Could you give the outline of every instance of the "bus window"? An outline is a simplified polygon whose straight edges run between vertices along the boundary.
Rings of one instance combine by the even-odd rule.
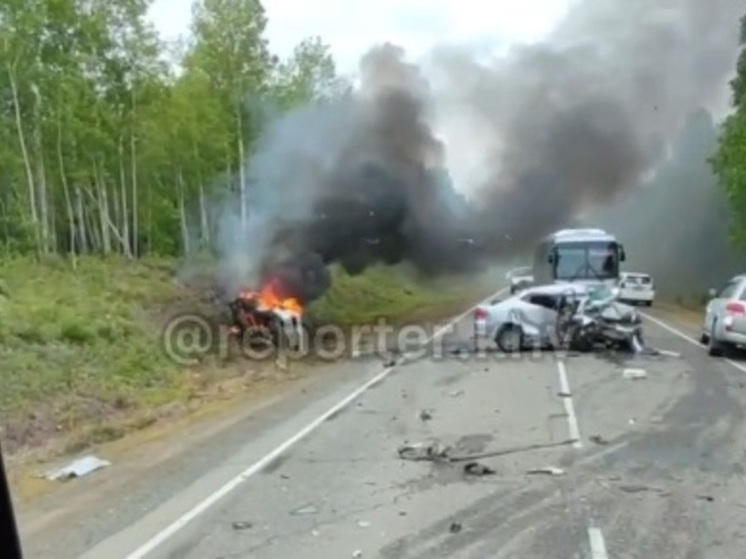
[[[608,279],[617,277],[619,264],[617,251],[614,243],[601,243],[588,246],[588,257],[589,271],[591,275],[600,279]]]
[[[555,251],[554,278],[560,280],[589,279],[612,279],[618,277],[619,267],[618,255],[615,243],[576,243],[564,245],[557,245]]]
[[[587,272],[586,259],[586,248],[582,245],[577,246],[557,246],[555,252],[554,275],[555,279],[564,280],[570,280],[585,277]]]

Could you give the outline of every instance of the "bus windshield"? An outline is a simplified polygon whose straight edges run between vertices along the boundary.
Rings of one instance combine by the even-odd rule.
[[[583,242],[579,243],[556,244],[555,249],[554,278],[560,280],[591,279],[605,280],[617,278],[619,273],[619,263],[618,252],[616,243],[610,242]]]

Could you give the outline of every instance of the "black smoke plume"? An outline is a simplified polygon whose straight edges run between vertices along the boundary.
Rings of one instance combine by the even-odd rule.
[[[306,301],[319,296],[328,286],[327,264],[337,262],[353,274],[377,262],[394,263],[405,261],[427,276],[470,270],[490,259],[521,253],[543,235],[568,223],[583,209],[609,203],[638,184],[661,162],[692,109],[718,102],[734,67],[742,0],[587,0],[577,3],[545,43],[520,47],[487,63],[478,63],[464,49],[437,49],[421,69],[406,62],[403,50],[391,45],[376,46],[361,60],[359,88],[329,101],[290,113],[272,125],[246,167],[250,180],[249,224],[239,224],[233,205],[221,222],[220,247],[224,278],[230,285],[260,280],[263,274],[281,274]]]

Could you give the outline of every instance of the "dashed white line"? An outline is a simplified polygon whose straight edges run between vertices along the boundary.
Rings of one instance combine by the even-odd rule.
[[[688,342],[701,348],[701,343],[697,340],[678,329],[670,325],[659,319],[652,316],[647,313],[640,313],[644,318],[648,320],[671,333]],[[746,366],[735,361],[725,358],[724,361],[740,371],[746,373]]]
[[[577,416],[575,412],[574,405],[572,398],[565,365],[563,361],[557,360],[557,364],[560,386],[560,391],[563,395],[563,403],[565,408],[568,424],[570,437],[573,441],[573,447],[579,449],[583,446],[580,434]]]
[[[125,559],[142,559],[159,547],[191,522],[201,515],[247,480],[255,475],[323,424],[330,418],[342,410],[371,387],[381,382],[402,363],[398,362],[366,382],[303,428],[221,487],[156,534],[134,551],[127,555]],[[441,337],[449,331],[453,325],[459,322],[478,306],[486,303],[505,292],[509,288],[503,288],[488,298],[480,302],[456,317],[437,331],[425,341],[425,345]]]
[[[592,559],[608,559],[608,554],[606,548],[605,540],[602,531],[598,528],[592,526],[588,528],[588,535],[590,543]]]

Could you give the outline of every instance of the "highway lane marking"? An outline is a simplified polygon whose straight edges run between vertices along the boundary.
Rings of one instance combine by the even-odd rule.
[[[204,513],[222,499],[233,491],[243,483],[258,473],[303,439],[322,425],[331,417],[340,412],[370,388],[380,383],[400,365],[401,359],[392,366],[386,368],[380,373],[356,389],[288,439],[233,478],[156,534],[134,551],[127,555],[125,559],[142,559],[176,534],[188,524]],[[449,331],[451,327],[459,322],[467,316],[477,307],[483,304],[488,304],[491,300],[507,291],[506,286],[470,308],[450,321],[438,330],[423,343],[427,344],[441,337]]]
[[[685,333],[661,320],[646,313],[640,312],[643,317],[671,333],[688,342],[701,348],[702,344],[697,340]],[[740,371],[746,373],[746,366],[730,359],[724,358],[723,360]]]
[[[608,554],[606,548],[605,540],[602,531],[598,528],[592,526],[588,528],[588,534],[591,550],[591,555],[593,559],[608,559]]]
[[[560,392],[564,395],[562,398],[566,413],[570,437],[573,441],[573,447],[579,449],[583,447],[578,424],[577,416],[575,411],[565,365],[563,361],[559,360],[556,362],[559,377],[560,387]]]

